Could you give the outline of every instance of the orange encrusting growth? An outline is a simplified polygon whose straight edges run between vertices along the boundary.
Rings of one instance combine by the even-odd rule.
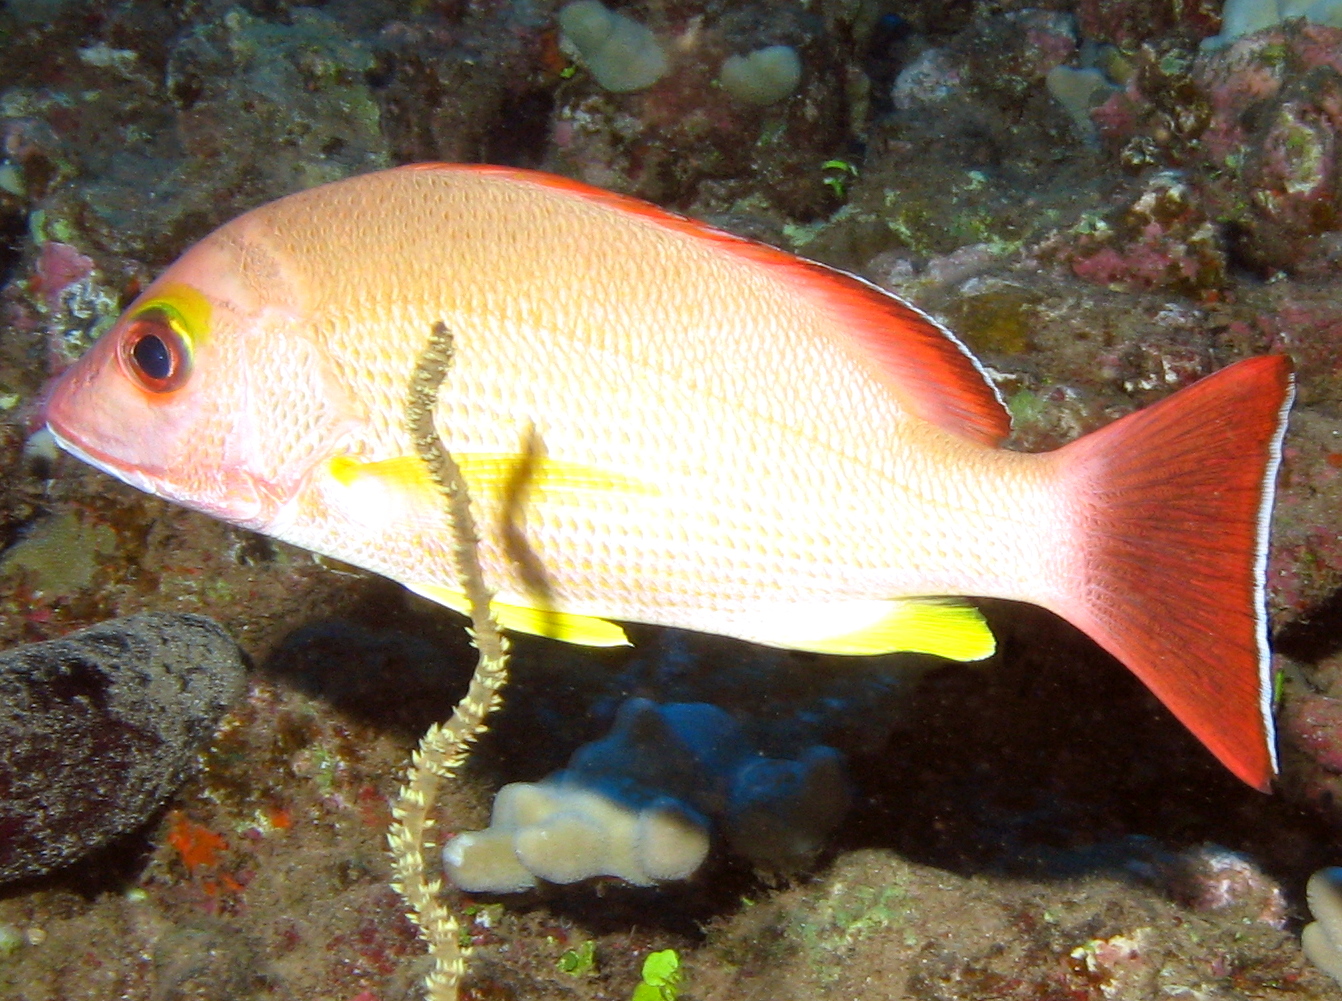
[[[1061,613],[1128,666],[1233,773],[1254,787],[1267,792],[1276,769],[1269,727],[1270,705],[1263,585],[1268,513],[1279,456],[1280,430],[1293,388],[1289,360],[1281,355],[1243,360],[1160,402],[1066,446],[1056,454],[1085,508],[1078,519],[1083,530],[1084,577]]]
[[[197,869],[216,866],[218,860],[218,853],[227,849],[227,842],[222,836],[193,820],[179,811],[173,811],[170,815],[170,827],[166,840],[178,853],[188,872],[194,875]]]

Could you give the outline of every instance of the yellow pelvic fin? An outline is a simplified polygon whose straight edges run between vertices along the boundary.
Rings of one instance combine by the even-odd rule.
[[[951,599],[893,599],[887,600],[853,601],[788,610],[788,615],[777,615],[777,639],[764,639],[780,646],[824,654],[871,655],[904,652],[926,653],[958,661],[978,661],[995,653],[995,639],[978,609],[972,605]]]
[[[582,646],[607,647],[631,645],[623,629],[615,623],[599,618],[496,601],[491,602],[491,611],[499,625],[507,630],[552,638]],[[412,584],[409,589],[461,613],[468,613],[468,602],[462,591],[432,584]]]

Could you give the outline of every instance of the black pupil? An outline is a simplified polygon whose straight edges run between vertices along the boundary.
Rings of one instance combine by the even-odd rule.
[[[131,354],[136,364],[144,375],[151,379],[160,380],[166,379],[172,374],[173,364],[171,352],[162,339],[155,334],[147,334],[139,339],[132,349]]]

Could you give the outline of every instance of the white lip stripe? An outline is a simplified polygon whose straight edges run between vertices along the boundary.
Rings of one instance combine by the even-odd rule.
[[[1290,411],[1295,395],[1295,378],[1291,375],[1286,395],[1279,412],[1276,433],[1270,447],[1269,460],[1264,474],[1262,503],[1259,510],[1255,571],[1256,607],[1260,676],[1261,708],[1274,775],[1279,771],[1279,766],[1274,721],[1272,711],[1273,682],[1268,634],[1266,591],[1267,562],[1271,522],[1278,472],[1282,456],[1282,445]]]
[[[90,454],[61,435],[52,425],[48,424],[47,428],[58,445],[75,457],[101,471],[147,493],[160,496],[160,491],[155,481],[144,474],[137,471],[116,468]]]

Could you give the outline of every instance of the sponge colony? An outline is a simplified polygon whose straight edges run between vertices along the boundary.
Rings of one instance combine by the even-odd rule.
[[[709,848],[709,825],[714,822],[733,850],[758,864],[784,870],[807,863],[839,823],[850,805],[851,793],[841,752],[822,744],[806,745],[796,758],[774,758],[764,754],[758,738],[727,712],[709,703],[657,703],[632,697],[618,709],[611,733],[574,751],[567,768],[536,784],[516,783],[500,789],[487,830],[463,833],[444,846],[445,870],[457,886],[474,892],[514,892],[534,887],[540,879],[564,884],[596,876],[615,876],[637,885],[687,878],[699,868]]]
[[[797,53],[791,46],[775,45],[756,50],[744,56],[736,55],[728,57],[722,64],[719,79],[724,89],[734,98],[745,103],[760,105],[768,105],[784,99],[796,89],[801,77],[801,62]]]
[[[558,21],[564,37],[576,50],[598,84],[608,91],[620,93],[642,90],[651,86],[667,72],[668,58],[651,30],[622,14],[609,10],[598,0],[578,0],[563,7],[558,14]]]

